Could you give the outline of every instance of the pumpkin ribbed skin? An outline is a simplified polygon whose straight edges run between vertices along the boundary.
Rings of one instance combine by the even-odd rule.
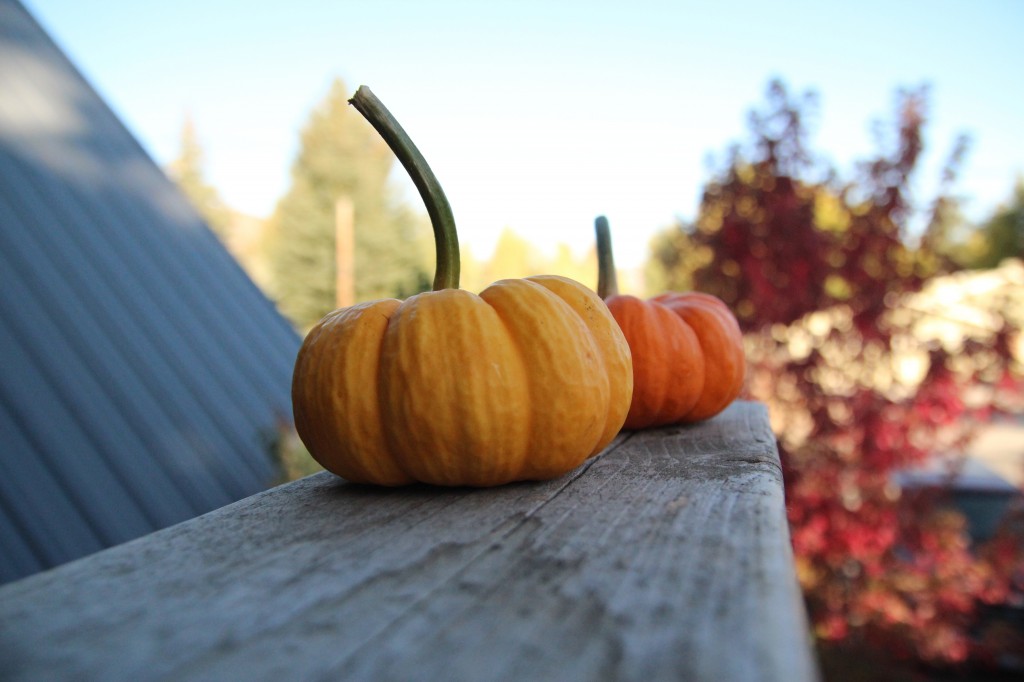
[[[701,293],[664,294],[646,301],[627,295],[608,296],[606,303],[623,332],[631,349],[634,372],[633,398],[624,426],[628,429],[640,429],[675,423],[700,421],[718,414],[738,396],[743,384],[745,363],[740,330],[734,316],[718,298]]]
[[[699,292],[667,293],[655,297],[653,301],[665,306],[681,318],[697,335],[704,358],[706,371],[704,386],[697,403],[683,420],[691,422],[707,419],[719,413],[738,397],[742,389],[745,373],[745,358],[742,333],[735,317],[723,301],[714,296]]]
[[[478,296],[455,288],[423,293],[401,302],[393,299],[366,303],[330,313],[308,334],[300,350],[293,375],[292,394],[296,429],[311,455],[328,470],[351,481],[392,486],[418,481],[438,485],[494,486],[512,481],[549,479],[566,473],[606,446],[621,428],[630,404],[633,377],[628,344],[604,303],[583,285],[559,276],[497,281]]]

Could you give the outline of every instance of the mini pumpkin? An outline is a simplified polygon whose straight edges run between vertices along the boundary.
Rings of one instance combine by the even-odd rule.
[[[293,375],[292,395],[296,430],[313,457],[328,470],[351,481],[392,486],[421,482],[440,485],[491,486],[517,480],[549,479],[564,474],[607,445],[623,425],[632,393],[632,369],[628,344],[603,301],[583,285],[563,277],[545,276],[496,282],[478,296],[458,288],[458,242],[450,207],[429,167],[399,125],[367,88],[361,87],[351,101],[388,142],[413,179],[427,205],[434,229],[438,263],[433,290],[402,301],[392,299],[372,301],[333,311],[312,328],[300,348]]]
[[[701,421],[722,412],[739,394],[744,380],[745,360],[740,329],[735,317],[721,299],[699,292],[665,293],[648,300],[619,294],[607,218],[600,216],[595,222],[599,263],[598,293],[605,301],[624,334],[631,349],[634,381],[631,405],[624,424],[626,429],[641,429],[675,423]]]

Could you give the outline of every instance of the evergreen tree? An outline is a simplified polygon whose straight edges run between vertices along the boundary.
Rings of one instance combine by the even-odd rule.
[[[385,142],[359,114],[348,105],[349,90],[341,80],[335,80],[326,98],[312,113],[301,134],[300,149],[292,167],[292,184],[273,214],[268,249],[273,294],[283,312],[301,329],[309,326],[335,307],[336,293],[335,208],[338,198],[347,197],[354,204],[355,230],[355,293],[357,300],[408,296],[429,287],[430,274],[424,270],[420,249],[423,242],[416,238],[417,217],[398,203],[387,180],[395,158]]]
[[[205,156],[193,120],[188,116],[183,125],[180,138],[180,154],[169,166],[168,174],[176,183],[206,222],[221,239],[225,239],[230,225],[230,212],[221,199],[215,188],[206,182],[204,168]]]

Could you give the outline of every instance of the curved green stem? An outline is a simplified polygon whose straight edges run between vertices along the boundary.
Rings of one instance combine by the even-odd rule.
[[[598,262],[598,281],[597,292],[600,298],[606,299],[619,293],[618,288],[617,278],[612,249],[609,224],[606,216],[598,216],[595,221]]]
[[[436,251],[436,268],[433,291],[459,287],[460,267],[460,254],[454,218],[448,201],[436,177],[413,142],[387,109],[366,86],[360,86],[349,102],[370,122],[390,147],[411,177],[424,202],[433,227]]]

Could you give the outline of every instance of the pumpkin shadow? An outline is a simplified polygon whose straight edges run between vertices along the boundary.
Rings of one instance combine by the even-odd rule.
[[[451,502],[471,497],[490,497],[511,498],[541,494],[550,487],[561,487],[558,482],[569,475],[548,481],[516,481],[492,487],[450,486],[440,486],[417,482],[409,485],[392,487],[350,482],[332,474],[327,474],[334,479],[321,488],[321,494],[337,501],[362,504],[428,501],[435,503],[447,501]]]
[[[406,498],[428,498],[461,497],[474,494],[481,494],[491,491],[529,485],[529,482],[516,482],[490,488],[482,488],[467,486],[441,486],[422,483],[417,483],[401,486],[383,486],[351,482],[339,477],[335,476],[333,482],[325,487],[325,493],[335,497],[362,500]]]

